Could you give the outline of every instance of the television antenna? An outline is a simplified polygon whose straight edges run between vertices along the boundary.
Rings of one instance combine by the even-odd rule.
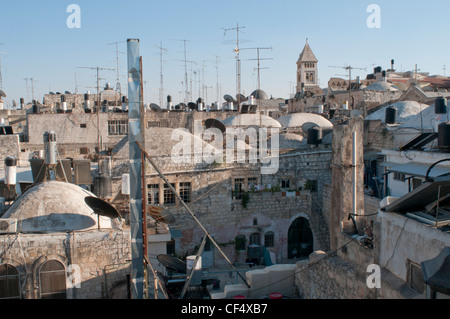
[[[26,81],[27,91],[27,98],[29,98],[29,97],[28,81],[29,79],[31,83],[32,99],[32,103],[35,103],[33,102],[34,100],[34,82],[35,82],[34,78],[25,78],[24,80]]]
[[[163,105],[164,97],[163,72],[163,62],[165,62],[163,59],[163,53],[166,52],[167,54],[167,49],[163,48],[162,45],[162,40],[159,47],[158,45],[157,47],[160,52],[160,84],[159,95],[160,105]]]
[[[268,67],[261,68],[260,65],[260,61],[263,60],[273,60],[273,58],[260,58],[260,50],[272,50],[272,47],[259,47],[255,48],[246,48],[241,50],[257,50],[257,58],[255,59],[248,59],[251,60],[257,60],[257,76],[258,90],[262,89],[261,88],[260,71],[262,69],[268,69]]]
[[[366,71],[367,68],[361,68],[353,67],[350,65],[342,67],[340,66],[328,66],[334,68],[339,68],[344,69],[348,71],[349,85],[349,99],[348,103],[351,104],[352,104],[352,85],[351,80],[352,82],[351,71],[354,70],[362,70]],[[355,105],[352,105],[352,109],[354,106]]]
[[[221,28],[224,30],[224,34],[225,36],[227,31],[236,31],[236,49],[235,47],[234,51],[236,54],[236,85],[237,94],[238,96],[241,92],[241,71],[240,50],[240,45],[239,34],[240,30],[245,28],[245,25],[244,27],[240,27],[238,23],[235,28]],[[239,100],[238,103],[240,102]]]
[[[100,152],[100,134],[99,129],[100,131],[99,114],[99,110],[101,105],[100,103],[99,84],[100,77],[99,75],[100,71],[107,70],[113,71],[116,69],[112,68],[101,68],[97,66],[98,67],[78,67],[76,68],[85,69],[96,70],[97,86],[96,85],[97,91],[97,144],[98,152]]]
[[[187,63],[193,61],[189,61],[187,60],[186,43],[190,40],[182,39],[174,39],[174,41],[179,41],[184,43],[184,60],[181,61],[184,62],[185,72],[185,98],[184,102],[187,103],[188,101],[189,96],[188,89],[188,78]]]
[[[2,72],[1,63],[1,56],[2,54],[5,55],[8,53],[6,52],[0,52],[0,90],[4,89],[3,88]],[[3,43],[0,43],[0,45],[3,45]]]

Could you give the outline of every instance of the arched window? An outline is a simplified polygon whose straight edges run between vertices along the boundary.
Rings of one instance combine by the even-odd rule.
[[[267,247],[274,247],[274,233],[271,231],[267,232],[266,231],[264,238],[264,246]]]
[[[310,74],[306,73],[306,81],[309,81],[309,75]]]
[[[254,233],[250,235],[249,240],[249,246],[255,245],[260,246],[261,242],[260,237],[261,239],[261,237],[259,233]]]
[[[293,221],[288,231],[288,258],[304,258],[309,256],[313,251],[313,235],[310,226],[309,222],[306,218],[300,217]]]
[[[245,235],[237,235],[235,239],[235,247],[236,251],[241,251],[246,249],[246,239]]]
[[[20,299],[20,281],[19,274],[16,268],[9,264],[0,264],[0,299]]]
[[[56,260],[47,260],[41,267],[39,272],[40,284],[40,295],[41,299],[67,299],[66,290],[66,271],[64,265],[60,262]]]

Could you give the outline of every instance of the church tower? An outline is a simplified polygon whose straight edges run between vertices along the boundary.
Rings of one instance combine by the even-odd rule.
[[[318,81],[318,61],[311,49],[309,45],[307,40],[304,48],[297,62],[297,81],[296,92],[299,93],[311,91],[315,93],[321,92],[321,90]]]

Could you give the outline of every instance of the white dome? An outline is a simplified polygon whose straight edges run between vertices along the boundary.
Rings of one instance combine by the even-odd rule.
[[[276,120],[271,117],[265,115],[259,114],[240,114],[229,117],[222,121],[225,126],[248,126],[269,127],[280,128],[281,124]]]
[[[5,213],[1,218],[10,218],[18,220],[18,232],[62,232],[76,230],[82,230],[97,229],[99,219],[100,221],[100,228],[112,228],[111,222],[110,218],[97,215],[85,202],[83,198],[96,195],[74,184],[55,181],[49,181],[35,186],[26,191]]]
[[[282,125],[283,128],[304,128],[304,126],[309,128],[312,126],[318,126],[324,130],[333,128],[333,124],[327,119],[320,115],[313,113],[294,113],[278,118],[278,122]]]

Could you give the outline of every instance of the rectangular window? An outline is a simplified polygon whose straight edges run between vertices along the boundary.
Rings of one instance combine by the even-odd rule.
[[[175,202],[175,195],[172,191],[167,184],[164,184],[164,204],[174,204]],[[175,184],[171,183],[171,184],[175,189]]]
[[[85,128],[88,126],[85,124],[80,124],[80,128]]]
[[[409,262],[409,286],[413,289],[420,293],[424,293],[425,287],[425,286],[422,269],[421,269],[420,265],[416,264],[412,262]]]
[[[405,174],[394,172],[393,179],[397,181],[401,181],[404,182],[406,178],[405,179]]]
[[[189,182],[179,183],[179,194],[181,198],[185,203],[189,203],[191,200],[191,183]]]
[[[422,179],[418,178],[413,178],[412,180],[413,190],[421,186],[423,183]]]
[[[290,179],[281,179],[281,183],[280,181],[281,187],[283,189],[289,189],[290,187]]]
[[[241,199],[242,194],[244,190],[245,185],[244,182],[244,178],[236,178],[234,181],[234,190],[232,196],[232,198],[237,199]]]
[[[159,204],[159,184],[148,184],[147,187],[148,201],[147,199],[148,204]]]
[[[89,148],[85,147],[81,147],[83,148],[80,148],[80,155],[88,155],[89,153]]]
[[[123,136],[128,134],[128,120],[108,120],[108,135],[111,136]]]
[[[248,190],[256,190],[258,186],[258,178],[256,177],[249,177],[247,181],[248,186]]]

